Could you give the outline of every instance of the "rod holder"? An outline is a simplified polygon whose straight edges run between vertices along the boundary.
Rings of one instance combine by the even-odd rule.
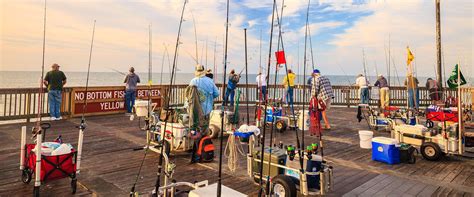
[[[39,132],[36,137],[36,145],[35,150],[36,158],[35,179],[35,187],[39,187],[41,184],[41,155],[42,137],[42,131],[39,131]]]
[[[21,131],[20,149],[21,150],[20,155],[20,170],[23,170],[24,168],[25,151],[26,141],[26,132],[27,128],[26,126],[22,126]]]

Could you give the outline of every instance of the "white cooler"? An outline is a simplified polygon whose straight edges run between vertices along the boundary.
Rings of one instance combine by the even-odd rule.
[[[193,144],[193,140],[192,140],[187,136],[191,134],[189,133],[189,129],[182,124],[180,123],[167,123],[166,126],[166,131],[165,128],[165,124],[163,121],[161,124],[161,129],[164,139],[170,143],[171,149],[171,150],[180,151],[186,151],[192,149]]]

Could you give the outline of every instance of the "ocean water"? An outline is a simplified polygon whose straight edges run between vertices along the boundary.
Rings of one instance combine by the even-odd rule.
[[[39,86],[39,80],[41,76],[40,70],[36,72],[32,71],[0,71],[0,88],[35,88]],[[89,86],[119,86],[123,85],[124,75],[117,72],[91,72],[89,79]],[[85,86],[86,82],[87,74],[86,72],[65,72],[68,79],[66,86],[72,87]],[[355,83],[356,76],[328,75],[328,77],[333,85],[347,85]],[[152,73],[152,81],[154,85],[163,84],[169,84],[170,78],[170,73]],[[175,84],[187,84],[194,77],[194,73],[177,73],[175,77]],[[392,76],[391,81],[392,86],[396,86],[400,85],[399,82],[403,84],[404,78],[399,76],[399,80]],[[148,73],[136,73],[140,76],[142,84],[146,84],[148,79]],[[249,74],[249,84],[256,84],[256,74]],[[427,77],[418,77],[421,87],[425,84]],[[301,75],[296,78],[298,84],[303,84],[305,80],[302,79],[305,78]],[[221,83],[223,75],[217,73],[216,79],[216,83]],[[281,83],[284,75],[277,75],[277,83]],[[245,75],[243,73],[239,84],[245,84]],[[369,80],[372,85],[376,78],[375,76],[369,76]],[[274,84],[274,77],[270,75],[270,84]],[[471,85],[473,80],[467,79]]]

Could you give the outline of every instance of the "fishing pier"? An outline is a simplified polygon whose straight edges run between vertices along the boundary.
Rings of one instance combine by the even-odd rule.
[[[358,102],[356,87],[334,86],[335,94],[334,106],[328,113],[332,127],[331,131],[324,131],[325,149],[325,157],[334,167],[335,187],[327,196],[474,196],[474,161],[472,157],[449,156],[437,162],[427,161],[418,154],[416,164],[405,164],[389,165],[371,160],[371,151],[359,148],[358,130],[367,129],[367,124],[357,121],[356,116],[357,111],[354,107]],[[143,157],[143,151],[136,151],[132,149],[143,146],[146,142],[146,135],[142,129],[144,120],[135,119],[131,122],[128,116],[123,115],[124,111],[120,104],[118,109],[100,109],[101,103],[120,102],[124,99],[116,91],[123,91],[123,87],[91,87],[89,92],[102,91],[107,93],[92,93],[90,102],[92,107],[96,104],[99,108],[92,108],[88,111],[87,126],[84,136],[84,145],[81,172],[78,176],[78,188],[75,196],[127,196],[135,178],[136,172]],[[25,125],[31,128],[35,123],[38,89],[0,89],[1,112],[0,119],[5,122],[0,127],[0,196],[31,196],[32,186],[21,183],[19,165],[20,128]],[[62,134],[63,141],[77,146],[77,127],[80,123],[77,113],[83,112],[75,110],[81,103],[81,87],[65,88],[63,95],[63,104],[61,110],[65,120],[51,122],[52,126],[45,135],[49,141]],[[177,165],[173,179],[192,182],[206,180],[212,183],[217,181],[218,160],[208,163],[190,164],[190,153],[172,153],[170,157]],[[234,174],[227,167],[227,160],[224,156],[222,184],[252,197],[258,195],[258,185],[246,175],[246,160],[241,155],[237,170]],[[140,193],[149,194],[154,187],[159,155],[153,152],[147,155],[136,188]],[[42,196],[71,196],[68,181],[58,180],[46,183],[41,189]],[[248,112],[245,104],[239,108],[241,121],[249,114],[252,123],[255,117],[256,86],[250,85],[249,97],[243,92],[241,103],[250,102],[250,107]],[[163,95],[170,95],[172,102],[178,104],[183,102],[182,94],[186,85],[176,85],[171,94],[163,94],[167,87],[153,86],[157,93],[151,96],[155,102],[161,101]],[[392,104],[403,106],[406,99],[404,89],[395,87],[391,88]],[[275,133],[276,142],[281,141],[285,144],[294,144],[294,130],[288,130],[283,133]],[[421,89],[421,105],[428,105],[426,90]],[[295,90],[295,101],[299,104],[304,100],[299,93],[302,89]],[[473,88],[464,90],[466,99],[472,99]],[[317,141],[316,137],[305,134],[305,143]],[[376,131],[374,136],[390,136],[387,131]],[[277,87],[277,95],[283,95],[283,88]],[[219,147],[218,140],[214,140],[217,150]],[[40,113],[47,117],[46,111]],[[216,102],[222,102],[219,97]],[[274,90],[270,87],[270,93]],[[144,99],[148,95],[142,95]],[[45,103],[44,109],[48,109]]]

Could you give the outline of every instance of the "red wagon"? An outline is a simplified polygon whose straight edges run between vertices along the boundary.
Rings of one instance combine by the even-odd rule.
[[[40,147],[39,154],[37,151],[36,146],[42,144],[42,136],[38,136],[36,144],[26,144],[26,127],[22,127],[22,135],[20,169],[22,174],[21,179],[23,183],[28,184],[34,179],[34,185],[33,196],[39,196],[39,189],[41,184],[45,182],[66,178],[70,178],[71,183],[72,194],[76,194],[77,182],[76,176],[78,169],[78,151],[71,149],[70,153],[55,155],[49,155],[41,151],[45,147]],[[45,128],[44,123],[41,125],[43,130],[44,131],[51,126],[48,123]]]
[[[441,122],[449,121],[452,122],[457,122],[459,121],[458,117],[458,113],[457,109],[453,108],[446,108],[432,107],[428,107],[426,111],[426,126],[431,129],[434,125],[434,121]]]

